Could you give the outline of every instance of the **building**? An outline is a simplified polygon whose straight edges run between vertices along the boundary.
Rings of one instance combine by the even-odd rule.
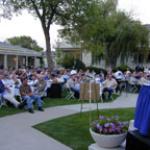
[[[64,41],[58,44],[57,48],[62,51],[63,54],[69,54],[75,57],[76,58],[80,59],[86,66],[92,66],[96,67],[105,68],[107,67],[106,64],[105,60],[101,57],[97,57],[93,55],[89,52],[84,50],[78,45],[72,44],[68,42]],[[131,66],[129,67],[134,68],[138,65],[142,65],[142,66],[150,68],[150,50],[148,50],[146,56],[147,54],[147,59],[145,60],[144,61],[143,56],[146,55],[141,52],[141,54],[138,53],[131,56],[127,58],[126,59],[124,63],[126,65]],[[117,61],[117,66],[121,65],[121,58],[118,58]],[[150,32],[150,24],[146,24],[145,26]],[[149,44],[150,42],[150,34],[149,36]],[[150,43],[149,46],[150,48]]]
[[[34,67],[40,67],[41,63],[40,62],[41,57],[42,59],[42,54],[41,52],[37,52],[33,50],[25,48],[23,48],[19,46],[15,46],[4,42],[0,42],[0,66],[6,69],[12,68],[19,69],[17,68]]]
[[[78,59],[82,61],[86,66],[90,66],[91,64],[91,60],[92,62],[91,57],[91,53],[89,53],[86,51],[82,50],[80,46],[75,44],[73,44],[68,41],[64,41],[57,43],[56,51],[57,50],[61,51],[62,55],[69,55],[74,57],[74,59]]]
[[[69,44],[65,44],[62,42],[58,49],[61,50],[61,51],[63,55],[68,54],[71,56],[74,56],[74,58],[78,58],[79,59],[87,66],[91,66],[106,69],[104,68],[108,68],[107,67],[105,60],[102,57],[100,58],[93,55],[88,51],[82,50],[79,46],[75,46],[70,44],[69,46]],[[142,55],[138,55],[140,54],[131,57],[131,56],[127,58],[124,65],[131,66],[129,67],[134,68],[138,65],[141,65],[145,67],[150,67],[150,54],[149,52],[147,60],[144,62],[143,63]],[[118,57],[116,66],[120,66],[122,63],[121,64],[121,59],[119,58]]]

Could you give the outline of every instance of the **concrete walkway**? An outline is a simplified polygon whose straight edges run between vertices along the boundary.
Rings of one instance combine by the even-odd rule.
[[[135,107],[136,105],[137,96],[139,95],[135,94],[131,94],[121,93],[123,94],[114,101],[110,103],[99,103],[98,108],[101,109],[119,108],[126,108]],[[96,107],[96,104],[92,103],[93,104],[88,105],[90,104],[83,104],[83,111],[87,111],[91,109],[91,110],[96,109],[97,105]],[[81,105],[71,105],[67,106],[63,106],[60,108],[71,109],[69,110],[79,111],[81,107]]]
[[[70,150],[72,149],[51,138],[40,132],[32,127],[32,126],[45,121],[60,117],[65,116],[76,113],[80,111],[80,105],[78,104],[79,105],[60,106],[56,107],[48,108],[43,112],[36,112],[33,114],[28,113],[28,112],[0,118],[0,150]],[[120,97],[117,98],[117,100],[111,103],[103,103],[99,104],[99,108],[102,109],[116,108],[135,107],[137,96],[137,94],[129,94],[127,95],[123,93]],[[84,104],[84,111],[96,109],[96,105],[94,104],[88,105],[90,104]]]

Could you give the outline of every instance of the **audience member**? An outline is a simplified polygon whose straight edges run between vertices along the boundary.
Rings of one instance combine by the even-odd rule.
[[[23,99],[27,104],[28,111],[31,113],[34,113],[33,106],[33,102],[36,101],[38,108],[39,111],[43,111],[42,105],[42,101],[40,96],[36,95],[33,94],[31,88],[28,84],[28,80],[26,79],[25,78],[22,82],[22,84],[20,88],[20,93]]]
[[[3,94],[4,99],[5,99],[15,106],[17,108],[18,108],[20,103],[16,100],[14,93],[15,89],[14,91],[15,87],[14,89],[14,83],[12,79],[11,80],[8,73],[5,73],[2,80],[3,83],[5,88]]]
[[[108,74],[106,79],[103,83],[103,92],[102,96],[104,100],[105,98],[105,93],[108,92],[108,99],[110,99],[112,95],[112,94],[115,90],[117,86],[117,82],[112,76],[112,74]]]

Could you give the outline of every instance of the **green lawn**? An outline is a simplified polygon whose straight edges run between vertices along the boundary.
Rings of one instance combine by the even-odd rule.
[[[58,106],[64,105],[79,104],[82,102],[76,99],[74,99],[66,100],[65,98],[57,99],[45,98],[44,101],[43,106],[44,108]],[[7,106],[2,106],[4,107],[0,108],[0,117],[6,116],[8,115],[12,115],[18,113],[20,113],[25,111],[27,110],[22,110],[14,108],[15,107]],[[117,98],[119,96],[117,95],[113,95],[113,96],[112,100],[107,100],[104,102],[109,102]],[[84,101],[85,103],[89,101]]]
[[[79,104],[81,102],[78,100],[73,100],[59,99],[55,99],[45,98],[44,101],[43,106],[44,108],[56,106],[65,105],[75,104]],[[8,115],[12,115],[18,113],[24,112],[27,110],[22,109],[24,110],[17,109],[11,106],[2,106],[4,107],[0,108],[0,117],[6,116]]]
[[[43,132],[49,136],[50,136],[70,147],[74,150],[87,150],[87,148],[93,141],[89,133],[89,115],[91,116],[92,120],[96,119],[97,115],[97,113],[98,112],[94,111],[90,113],[88,112],[80,114],[77,114],[49,121],[39,124],[33,127]],[[125,120],[125,121],[133,119],[134,115],[134,110],[133,108],[130,108],[126,109],[119,109],[101,110],[100,109],[99,114],[104,115],[111,116],[116,114],[119,115],[121,120]]]

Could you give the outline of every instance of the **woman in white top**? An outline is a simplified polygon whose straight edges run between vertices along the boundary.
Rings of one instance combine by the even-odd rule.
[[[16,100],[14,96],[15,90],[15,85],[13,80],[11,79],[10,79],[8,74],[4,74],[4,79],[3,77],[2,81],[5,87],[5,91],[4,92],[3,97],[15,106],[16,108],[20,106],[19,105],[20,103]]]

